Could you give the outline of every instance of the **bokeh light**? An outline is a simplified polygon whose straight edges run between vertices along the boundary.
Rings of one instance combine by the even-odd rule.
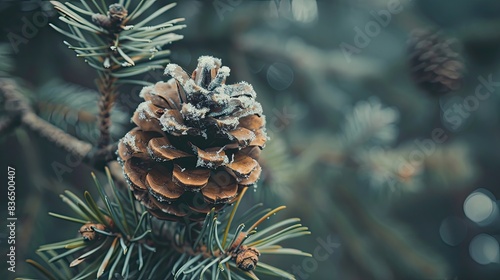
[[[465,238],[467,233],[467,227],[464,221],[457,217],[452,216],[447,218],[442,221],[439,230],[440,235],[442,240],[447,244],[451,246],[456,246],[460,244]]]
[[[496,200],[494,196],[487,190],[483,189],[478,189],[469,195],[466,199],[463,206],[465,214],[469,219],[481,225],[486,225],[490,223],[498,214],[498,208],[496,204]]]
[[[318,16],[318,9],[316,1],[302,0],[293,0],[292,5],[292,13],[293,17],[296,21],[304,23],[308,23],[312,22],[316,20]]]
[[[480,264],[485,265],[492,263],[499,263],[499,244],[497,240],[493,237],[489,235],[485,234],[480,234],[473,238],[469,246],[470,255],[476,262]]]
[[[294,77],[294,73],[292,69],[287,65],[283,63],[274,63],[268,68],[267,75],[267,80],[269,84],[273,89],[278,90],[284,90],[288,88],[292,84]]]

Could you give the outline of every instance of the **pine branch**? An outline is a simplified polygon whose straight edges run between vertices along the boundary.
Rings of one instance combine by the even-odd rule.
[[[36,97],[33,103],[39,116],[76,137],[90,143],[97,143],[99,135],[98,119],[99,111],[98,104],[99,92],[77,85],[54,79],[42,86],[36,93]],[[123,111],[118,107],[113,108],[111,117],[113,124],[110,130],[110,135],[112,139],[119,139],[125,133],[124,129],[129,121],[129,116],[128,112]]]
[[[96,145],[99,149],[104,147],[110,143],[111,112],[117,92],[116,85],[118,81],[127,82],[126,78],[155,69],[159,69],[169,60],[161,59],[171,53],[167,50],[161,50],[161,46],[183,38],[171,32],[183,28],[183,25],[173,25],[184,19],[176,19],[153,26],[144,26],[176,5],[174,4],[166,5],[140,21],[141,16],[155,1],[146,2],[142,1],[129,13],[130,1],[111,4],[107,8],[102,0],[102,6],[95,4],[95,10],[83,2],[81,7],[68,3],[63,4],[57,1],[50,1],[61,15],[60,20],[67,24],[69,32],[53,25],[52,27],[75,43],[64,42],[72,49],[100,74],[97,84],[101,96],[99,100],[99,111],[98,123],[100,135]]]
[[[33,131],[36,132],[51,142],[62,148],[67,152],[83,158],[92,149],[92,145],[76,138],[70,135],[37,116],[29,106],[17,89],[17,85],[13,80],[7,79],[0,79],[0,89],[6,99],[6,103],[14,104],[18,105],[13,110],[20,114],[20,118],[21,124]]]
[[[98,123],[100,134],[97,144],[97,148],[102,148],[109,144],[110,140],[111,116],[110,116],[113,105],[115,100],[116,94],[115,86],[116,78],[111,77],[109,73],[105,72],[98,81],[98,87],[101,94],[98,104],[99,108],[99,116]]]
[[[43,120],[37,116],[34,112],[30,111],[26,111],[21,118],[23,125],[27,127],[31,130],[39,134],[51,142],[62,148],[67,152],[80,157],[85,157],[85,155],[89,153],[92,148],[92,145],[76,138],[68,134],[62,130]]]
[[[94,278],[113,279],[119,275],[125,279],[163,279],[171,276],[175,279],[188,277],[194,279],[210,275],[212,280],[220,279],[222,273],[228,279],[255,279],[260,273],[294,280],[294,275],[258,260],[260,255],[269,254],[293,255],[310,257],[311,255],[295,249],[283,248],[277,244],[281,241],[309,234],[308,228],[299,224],[300,219],[288,219],[269,225],[266,221],[285,208],[284,206],[272,210],[266,209],[261,211],[257,208],[235,219],[238,203],[229,216],[218,214],[212,209],[207,215],[203,224],[196,223],[188,224],[166,222],[157,220],[148,215],[145,207],[137,202],[128,190],[117,189],[110,173],[106,170],[110,193],[106,193],[104,185],[94,176],[96,187],[104,207],[98,206],[97,201],[89,192],[85,192],[83,200],[67,190],[61,197],[71,211],[64,212],[60,214],[50,213],[53,217],[75,224],[80,224],[80,237],[40,246],[38,252],[44,262],[40,263],[32,260],[27,261],[48,279],[71,279]],[[240,194],[239,201],[243,197],[244,191]],[[233,219],[238,225],[233,226]],[[244,230],[246,224],[251,226]]]
[[[283,248],[277,244],[285,240],[310,234],[307,228],[298,223],[300,219],[287,219],[271,225],[266,221],[286,207],[267,209],[252,208],[232,225],[239,202],[229,217],[216,205],[199,209],[201,219],[208,212],[204,223],[184,221],[186,223],[159,221],[150,214],[152,210],[170,215],[169,209],[157,205],[138,203],[145,189],[117,188],[110,171],[106,169],[109,187],[105,187],[94,177],[102,205],[87,191],[82,199],[69,191],[60,196],[74,215],[63,213],[50,215],[69,222],[81,224],[80,231],[81,237],[41,246],[39,251],[46,264],[31,263],[47,277],[53,279],[121,278],[128,279],[199,278],[210,276],[215,280],[225,275],[228,279],[258,279],[256,275],[260,273],[290,279],[294,279],[294,275],[259,260],[260,254],[281,254],[303,256],[312,256],[296,249]],[[100,135],[96,148],[89,143],[82,141],[43,121],[24,102],[25,108],[22,112],[22,124],[95,166],[106,163],[113,158],[116,145],[110,145],[110,112],[117,94],[116,84],[126,82],[126,78],[154,69],[162,68],[167,59],[151,59],[164,57],[170,53],[158,47],[182,38],[171,32],[184,26],[174,26],[181,18],[151,26],[145,25],[176,5],[169,4],[142,18],[141,15],[153,5],[154,1],[141,1],[128,13],[130,1],[124,0],[105,8],[105,0],[101,5],[93,1],[92,9],[84,0],[81,7],[68,3],[51,2],[61,14],[60,20],[68,25],[66,30],[53,26],[58,31],[72,40],[74,44],[64,42],[99,73],[97,84],[100,94],[98,123]],[[201,57],[199,66],[190,83],[184,84],[186,73],[178,75],[182,68],[172,65],[165,70],[179,82],[190,97],[199,91],[207,93],[217,87],[225,88],[221,93],[220,106],[225,105],[226,98],[235,95],[232,113],[241,104],[249,107],[239,115],[235,113],[234,121],[247,121],[248,129],[242,126],[227,133],[237,147],[249,146],[262,147],[265,140],[264,118],[259,115],[262,109],[259,103],[249,106],[249,98],[256,98],[252,87],[245,83],[225,87],[224,82],[230,70],[223,66],[210,83],[205,79],[219,67],[220,61],[210,57]],[[250,156],[231,151],[233,162],[224,161],[235,173],[229,187],[245,188],[254,183],[260,174],[258,163]],[[215,180],[212,187],[220,188],[211,192],[205,185],[206,199],[218,202],[222,194],[232,199],[238,194],[227,193]],[[179,182],[184,180],[187,185],[197,176],[178,167]],[[206,153],[210,163],[219,159],[211,159],[207,151],[198,149],[194,152],[201,157]],[[205,112],[193,110],[193,117],[205,119]],[[180,208],[188,208],[192,205],[187,201],[179,201]],[[65,274],[54,264],[62,261]],[[214,118],[227,114],[213,111]],[[203,174],[213,172],[204,168]],[[164,102],[174,102],[168,97]],[[195,79],[199,84],[193,88]],[[205,139],[211,134],[205,133]],[[245,230],[245,225],[252,225]]]
[[[8,110],[8,116],[4,117],[6,122],[11,122],[12,129],[16,123],[38,134],[65,151],[81,159],[86,163],[100,170],[107,164],[116,158],[115,152],[117,149],[117,142],[99,149],[94,148],[92,144],[78,139],[70,135],[64,131],[43,119],[34,113],[28,102],[19,91],[18,86],[14,80],[4,78],[0,80],[0,94],[2,94],[5,100],[5,105]],[[121,172],[115,172],[115,178],[121,181],[120,185],[126,185]],[[16,122],[16,116],[18,117],[20,121]]]

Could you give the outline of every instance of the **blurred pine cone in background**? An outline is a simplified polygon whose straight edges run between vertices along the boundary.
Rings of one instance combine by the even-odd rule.
[[[259,178],[261,171],[257,159],[267,139],[265,128],[265,118],[262,114],[262,106],[255,100],[256,94],[251,85],[244,82],[225,86],[225,81],[230,71],[229,67],[221,66],[221,60],[207,56],[199,57],[197,69],[190,76],[177,64],[169,64],[164,72],[174,78],[166,82],[159,82],[142,90],[141,97],[145,99],[138,107],[132,119],[137,126],[125,135],[119,143],[119,159],[123,166],[124,173],[135,195],[148,209],[150,213],[161,219],[176,220],[182,218],[192,220],[202,220],[213,207],[218,210],[235,199],[243,187],[254,184]]]
[[[419,86],[433,96],[440,96],[459,89],[462,83],[464,70],[464,66],[462,58],[459,53],[452,49],[453,40],[443,37],[440,33],[431,30],[417,29],[410,36],[408,43],[409,62],[413,78]]]

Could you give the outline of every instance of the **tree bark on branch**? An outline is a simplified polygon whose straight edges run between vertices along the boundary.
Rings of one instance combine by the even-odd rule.
[[[113,176],[117,180],[120,185],[125,186],[127,185],[121,172],[121,169],[111,164],[116,158],[117,143],[110,144],[102,148],[98,149],[90,143],[81,140],[69,134],[38,116],[31,107],[29,103],[19,90],[16,82],[11,79],[5,78],[0,78],[0,95],[3,96],[6,115],[0,119],[0,135],[2,135],[19,125],[24,127],[38,134],[65,151],[77,157],[82,158],[83,162],[101,171],[104,171],[104,166],[109,165]]]

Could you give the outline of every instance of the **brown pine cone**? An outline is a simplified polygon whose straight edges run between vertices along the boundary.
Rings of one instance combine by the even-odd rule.
[[[112,33],[119,33],[122,29],[121,24],[123,20],[128,16],[128,12],[124,6],[120,4],[116,3],[109,6],[107,15],[100,14],[96,14],[92,15],[92,21],[101,27],[107,30]]]
[[[410,58],[410,65],[413,78],[418,85],[432,95],[437,96],[445,94],[459,89],[462,83],[464,70],[464,66],[462,58],[456,51],[452,49],[452,40],[443,37],[439,32],[435,32],[428,30],[419,29],[413,32],[408,42],[408,50]]]
[[[245,271],[250,271],[255,269],[258,263],[259,259],[260,253],[257,249],[252,247],[248,247],[244,245],[241,245],[241,246],[236,254],[233,254],[233,258],[235,259],[235,262],[239,268]]]
[[[102,234],[96,232],[95,229],[102,230],[100,231],[105,231],[106,227],[102,224],[90,223],[86,223],[88,224],[84,224],[80,229],[79,232],[82,236],[83,240],[87,242],[96,240],[100,240],[102,238]]]
[[[255,184],[262,172],[257,159],[267,139],[265,128],[265,118],[262,114],[262,106],[255,100],[256,94],[251,85],[244,82],[225,86],[225,81],[230,71],[228,67],[221,67],[221,60],[207,56],[201,56],[198,61],[198,66],[190,76],[177,64],[169,64],[164,72],[174,78],[166,82],[159,82],[142,90],[140,96],[145,99],[138,107],[132,119],[137,126],[125,135],[119,143],[119,159],[123,166],[124,173],[135,195],[148,209],[150,213],[161,219],[174,220],[181,218],[192,220],[202,220],[214,206],[217,210],[234,201],[243,187]]]

